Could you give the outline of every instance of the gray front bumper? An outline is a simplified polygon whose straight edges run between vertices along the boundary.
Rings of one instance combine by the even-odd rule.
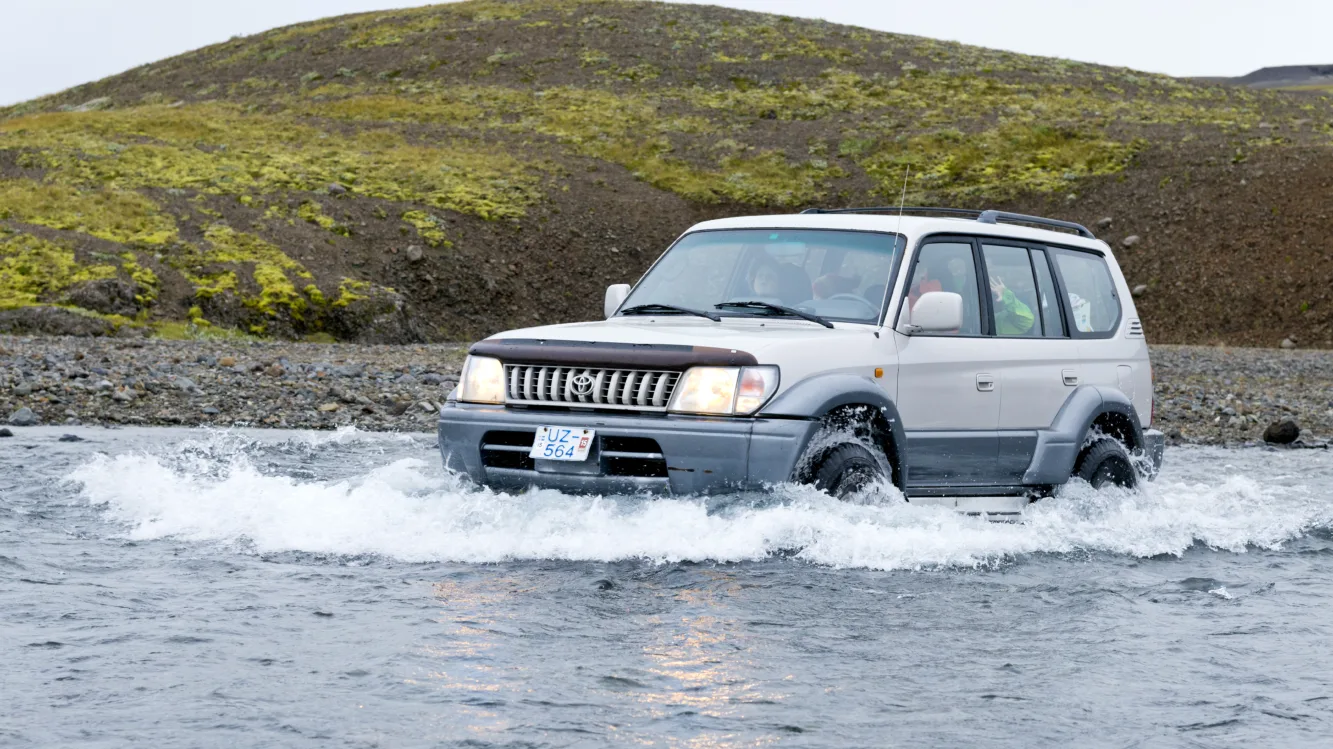
[[[531,486],[583,493],[618,493],[647,491],[685,495],[755,489],[790,480],[796,463],[819,422],[802,419],[730,418],[675,415],[609,414],[604,412],[532,411],[494,406],[450,403],[442,409],[438,425],[439,444],[446,468],[466,474],[479,483],[496,488],[521,490]],[[499,467],[484,462],[482,446],[488,432],[533,432],[545,425],[596,429],[598,440],[587,462],[533,461],[531,468]],[[609,462],[602,454],[602,438],[638,438],[655,440],[660,449],[660,460],[665,462],[665,476],[607,475]]]

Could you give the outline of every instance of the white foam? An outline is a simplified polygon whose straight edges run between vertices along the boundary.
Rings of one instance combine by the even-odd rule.
[[[261,473],[240,450],[219,456],[217,449],[186,454],[100,456],[76,470],[70,478],[82,484],[82,494],[135,539],[165,538],[231,544],[261,552],[298,551],[344,555],[380,555],[407,561],[493,562],[514,559],[700,561],[731,562],[764,559],[780,551],[823,566],[880,569],[989,565],[1029,553],[1107,552],[1137,556],[1182,553],[1196,543],[1241,554],[1250,547],[1275,547],[1316,527],[1333,526],[1333,495],[1288,482],[1282,485],[1234,472],[1209,480],[1162,479],[1143,492],[1093,492],[1084,485],[1032,506],[1021,524],[999,524],[941,509],[908,505],[892,492],[881,492],[855,503],[837,502],[807,487],[783,486],[768,495],[742,498],[720,506],[716,500],[576,497],[545,490],[513,496],[469,487],[431,461],[401,458],[344,481],[310,481]],[[1208,452],[1175,450],[1171,457],[1217,464],[1182,473],[1223,474],[1222,462]],[[1266,461],[1244,457],[1252,472]],[[1327,486],[1328,465],[1318,465]]]

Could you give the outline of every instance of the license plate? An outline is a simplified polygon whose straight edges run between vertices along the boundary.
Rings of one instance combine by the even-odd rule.
[[[587,459],[596,432],[592,429],[543,426],[538,429],[534,443],[529,455],[534,459],[565,461],[583,461]]]

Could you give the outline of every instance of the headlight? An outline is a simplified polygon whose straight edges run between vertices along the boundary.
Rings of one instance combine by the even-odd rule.
[[[505,380],[504,367],[498,359],[487,357],[467,356],[461,375],[458,396],[459,401],[472,403],[503,404],[505,400]]]
[[[779,369],[774,366],[754,367],[693,367],[685,373],[676,387],[667,410],[675,412],[720,415],[747,415],[755,412],[776,392],[779,381]]]

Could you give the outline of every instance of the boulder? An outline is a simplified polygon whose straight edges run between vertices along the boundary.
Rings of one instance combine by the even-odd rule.
[[[70,309],[42,306],[31,306],[0,311],[0,334],[19,335],[43,335],[93,337],[112,336],[116,334],[116,326],[111,322],[90,313],[83,313]]]
[[[1280,348],[1289,350],[1297,348],[1297,345],[1293,339],[1289,338],[1284,338],[1280,344]]]
[[[66,302],[82,308],[105,314],[115,314],[131,317],[137,314],[142,306],[136,298],[139,289],[135,284],[116,278],[112,278],[84,282],[75,286],[66,293]]]
[[[22,407],[10,414],[8,420],[9,424],[15,426],[33,426],[39,424],[41,420],[33,410],[27,407]]]
[[[345,303],[340,302],[329,309],[326,330],[340,340],[364,343],[395,344],[424,342],[425,338],[415,324],[410,308],[402,294],[384,287],[374,286],[357,292],[357,298]]]
[[[1300,427],[1292,418],[1284,418],[1270,424],[1262,435],[1265,442],[1273,444],[1290,444],[1296,441],[1300,436]]]
[[[0,438],[5,438],[14,436],[12,431],[6,428],[0,428]]]
[[[1149,290],[1147,284],[1140,284],[1133,287],[1132,292],[1132,297],[1140,297]]]
[[[1100,231],[1104,231],[1110,228],[1113,223],[1113,218],[1108,216],[1109,217],[1104,217],[1097,221],[1095,225],[1096,229]]]
[[[417,245],[412,245],[407,247],[405,254],[409,262],[414,263],[418,263],[424,259],[424,254],[422,248]]]
[[[1121,243],[1122,247],[1128,249],[1137,245],[1141,242],[1141,238],[1137,235],[1131,235],[1124,238]]]

